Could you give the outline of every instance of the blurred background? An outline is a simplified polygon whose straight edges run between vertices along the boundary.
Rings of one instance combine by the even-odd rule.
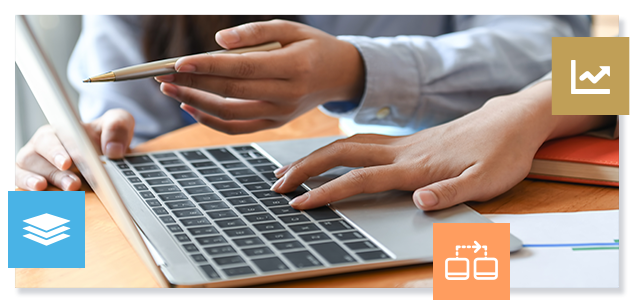
[[[81,30],[81,16],[35,15],[27,18],[41,44],[47,52],[75,105],[77,106],[77,94],[68,82],[66,68],[70,57]],[[16,153],[31,137],[39,127],[47,123],[47,121],[34,98],[19,70],[16,65],[15,74],[15,149]],[[596,37],[603,37],[622,36],[621,29],[621,21],[618,15],[593,15],[592,35]]]

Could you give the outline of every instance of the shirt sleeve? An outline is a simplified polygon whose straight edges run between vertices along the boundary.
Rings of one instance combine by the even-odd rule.
[[[186,124],[180,113],[179,103],[161,93],[158,84],[152,78],[112,83],[82,83],[83,79],[119,68],[140,63],[146,62],[141,49],[141,42],[140,19],[135,16],[84,16],[81,34],[69,61],[68,72],[70,82],[79,93],[79,112],[83,121],[88,122],[100,117],[108,110],[117,108],[126,110],[135,117],[134,145],[180,127]]]
[[[351,120],[357,124],[374,124],[419,130],[449,121],[477,109],[491,97],[516,92],[551,69],[551,38],[565,36],[588,36],[590,31],[590,18],[586,16],[457,16],[452,18],[453,32],[435,37],[423,36],[404,36],[371,38],[360,36],[338,36],[340,40],[348,41],[357,47],[363,59],[366,71],[365,88],[361,101],[333,102],[324,105],[320,108],[329,115]]]

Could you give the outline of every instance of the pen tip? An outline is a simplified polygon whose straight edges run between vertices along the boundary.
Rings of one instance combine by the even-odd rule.
[[[84,80],[83,79],[83,83],[90,83],[91,81],[91,79],[89,78]]]

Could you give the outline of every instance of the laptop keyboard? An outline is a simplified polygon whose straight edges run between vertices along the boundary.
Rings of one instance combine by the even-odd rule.
[[[233,147],[169,152],[132,156],[113,161],[131,185],[181,246],[182,250],[191,257],[192,262],[211,280],[218,280],[355,264],[371,261],[390,260],[391,256],[361,232],[328,207],[299,211],[289,206],[289,200],[306,192],[302,187],[284,195],[268,190],[277,179],[272,172],[278,167],[251,145]]]

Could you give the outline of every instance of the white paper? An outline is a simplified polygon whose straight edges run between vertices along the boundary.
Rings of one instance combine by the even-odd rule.
[[[571,248],[594,247],[614,247],[606,245],[577,246],[568,244],[609,244],[619,239],[619,210],[605,211],[531,214],[519,215],[502,214],[484,215],[495,223],[510,223],[511,233],[520,239],[526,245],[564,244],[564,247],[525,247],[521,250],[511,254],[511,265],[510,269],[511,279],[510,288],[619,288],[619,250],[575,250]]]

